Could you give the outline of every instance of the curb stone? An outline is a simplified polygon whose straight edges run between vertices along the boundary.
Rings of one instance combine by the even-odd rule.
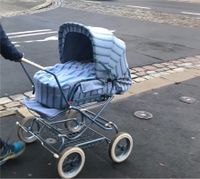
[[[46,8],[52,5],[53,3],[53,1],[51,0],[46,0],[46,2],[44,3],[34,7],[29,10],[30,11],[40,10],[41,9]]]
[[[10,116],[11,115],[15,115],[17,111],[16,107],[15,109],[8,109],[0,111],[0,118],[3,117]]]
[[[12,102],[12,100],[7,97],[2,97],[4,98],[0,98],[0,105],[3,105],[7,103]]]
[[[196,56],[178,59],[170,61],[167,64],[166,62],[158,64],[153,64],[146,66],[135,67],[130,69],[133,84],[131,88],[125,94],[116,96],[114,99],[114,101],[138,94],[154,89],[162,87],[167,85],[174,84],[200,76],[200,55],[196,55]],[[0,117],[4,117],[17,114],[17,112],[23,117],[28,117],[34,115],[28,111],[26,107],[23,106],[22,102],[22,98],[26,97],[35,98],[31,91],[29,91],[22,94],[17,94],[5,97],[0,98]],[[172,67],[174,68],[169,68]]]

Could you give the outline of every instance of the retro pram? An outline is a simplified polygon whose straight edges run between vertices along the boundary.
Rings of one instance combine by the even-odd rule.
[[[18,128],[18,134],[19,138],[27,143],[31,143],[38,139],[44,147],[54,155],[58,160],[58,173],[63,178],[73,178],[82,170],[85,160],[85,155],[83,149],[96,143],[102,141],[106,141],[109,145],[109,156],[115,162],[120,163],[126,160],[129,156],[132,150],[133,142],[131,135],[125,132],[118,132],[118,128],[115,123],[105,120],[101,115],[112,99],[115,94],[123,94],[131,85],[131,79],[126,57],[126,47],[124,42],[119,39],[110,31],[106,29],[97,27],[86,26],[76,23],[66,23],[60,26],[58,35],[60,63],[50,67],[44,67],[23,58],[21,65],[32,84],[35,95],[35,99],[24,99],[25,106],[33,113],[33,117],[25,118],[21,122],[17,122]],[[40,69],[40,71],[36,72],[32,80],[23,63],[29,64]],[[114,138],[107,137],[106,131],[110,131],[110,135],[115,134]]]

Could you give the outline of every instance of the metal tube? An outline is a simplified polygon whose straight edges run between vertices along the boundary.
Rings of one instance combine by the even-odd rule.
[[[33,66],[42,70],[45,70],[45,67],[44,67],[29,60],[24,58],[22,58],[21,61],[28,64]]]
[[[60,155],[56,153],[58,153],[55,148],[54,148],[46,143],[39,135],[37,135],[31,131],[30,130],[26,130],[28,129],[22,125],[18,122],[16,122],[17,125],[22,128],[25,132],[29,133],[38,139],[43,147],[47,149],[48,151],[52,153],[55,158],[56,155],[56,157]]]
[[[105,138],[107,137],[103,137],[99,138],[89,141],[75,145],[78,147],[85,145],[94,143],[99,141],[107,139]]]

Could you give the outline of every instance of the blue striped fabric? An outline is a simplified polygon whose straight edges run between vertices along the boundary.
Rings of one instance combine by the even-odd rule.
[[[93,57],[96,63],[95,66],[96,74],[96,78],[101,79],[99,80],[106,82],[108,78],[114,81],[118,81],[117,86],[120,82],[124,81],[124,83],[118,87],[121,89],[121,86],[126,84],[128,87],[124,87],[124,89],[128,89],[128,88],[132,83],[130,74],[126,57],[126,46],[124,42],[115,36],[114,35],[110,30],[104,28],[98,27],[86,26],[82,24],[76,23],[66,23],[62,25],[61,24],[59,31],[59,48],[60,58],[61,62],[65,62],[65,59],[63,58],[64,50],[64,45],[66,34],[70,32],[74,32],[81,33],[85,35],[91,40],[93,47]],[[118,91],[118,93],[123,92],[125,91]]]
[[[56,75],[64,93],[66,98],[69,99],[69,95],[73,87],[79,82],[83,80],[88,80],[90,81],[81,82],[79,87],[77,91],[75,92],[73,100],[74,105],[80,105],[89,102],[97,100],[101,94],[110,94],[112,87],[111,82],[109,85],[100,81],[96,79],[95,72],[95,63],[82,63],[75,61],[70,61],[63,64],[57,64],[50,67],[46,67],[46,70],[55,74]],[[36,100],[42,104],[48,107],[54,108],[58,108],[60,109],[65,107],[65,102],[61,95],[58,85],[56,81],[52,75],[43,71],[39,71],[34,74],[34,79],[36,94]]]
[[[57,77],[63,90],[65,97],[69,100],[72,88],[79,82],[83,80],[90,79],[94,79],[94,80],[82,82],[80,84],[77,91],[74,92],[73,101],[73,105],[79,105],[90,102],[99,100],[100,96],[105,94],[110,95],[116,94],[120,94],[128,90],[132,82],[126,58],[126,46],[124,42],[116,37],[115,37],[113,33],[107,29],[97,27],[85,26],[81,24],[75,23],[65,23],[60,27],[59,32],[59,49],[60,59],[61,63],[47,68],[45,69],[54,73]],[[61,95],[61,93],[55,80],[53,76],[43,71],[38,71],[34,76],[34,81],[36,89],[36,100],[40,103],[48,107],[53,108],[58,108],[60,109],[65,107],[65,102]],[[86,36],[90,39],[93,49],[93,63],[81,63],[76,60],[66,61],[64,54],[65,54],[65,45],[66,35],[71,32],[80,33]],[[67,44],[68,47],[71,44]]]

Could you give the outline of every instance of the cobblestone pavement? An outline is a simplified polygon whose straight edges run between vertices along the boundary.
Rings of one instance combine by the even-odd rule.
[[[172,1],[184,2],[191,3],[200,3],[200,0],[169,0]]]
[[[5,17],[9,17],[19,15],[28,14],[32,14],[42,12],[49,10],[54,9],[61,6],[62,2],[62,0],[46,0],[46,2],[42,4],[40,4],[32,8],[24,10],[18,11],[19,10],[15,11],[13,10],[12,12],[2,13],[0,13],[0,18]]]
[[[133,85],[130,90],[134,91],[137,89],[133,88],[138,84],[145,83],[146,81],[150,81],[151,79],[155,79],[159,77],[167,77],[167,75],[174,74],[174,76],[181,72],[187,71],[189,69],[197,69],[199,72],[200,62],[200,55],[197,56],[184,58],[168,61],[170,62],[160,63],[156,63],[146,66],[137,67],[133,68],[130,69],[132,79],[134,84]],[[23,93],[25,94],[19,94],[8,96],[7,96],[0,98],[0,117],[3,117],[11,115],[15,115],[17,111],[23,116],[27,116],[28,112],[26,108],[24,107],[23,106],[22,102],[25,96],[26,97],[33,98],[34,96],[31,91],[27,92]]]
[[[130,7],[109,5],[104,3],[99,2],[101,1],[96,1],[92,2],[92,1],[72,0],[67,0],[62,3],[62,6],[67,8],[74,9],[84,10],[85,11],[98,13],[106,15],[110,15],[126,17],[144,21],[149,21],[159,23],[164,23],[173,25],[177,25],[187,27],[200,27],[200,19],[197,17],[193,17],[185,15],[173,14],[172,14],[161,12],[150,10],[134,9]]]
[[[120,16],[125,17],[132,18],[138,20],[154,22],[158,23],[162,23],[180,26],[189,27],[200,27],[200,18],[198,17],[191,17],[193,16],[166,13],[157,11],[140,9],[134,9],[130,7],[124,6],[116,6],[103,3],[100,2],[102,1],[93,1],[73,0],[47,0],[47,2],[43,4],[30,9],[25,11],[20,11],[9,13],[4,15],[0,15],[0,17],[7,17],[25,14],[30,14],[47,11],[48,10],[54,9],[58,7],[63,7],[73,9],[81,10],[85,11],[98,13],[106,15]],[[187,1],[191,2],[193,0],[179,0],[182,1]]]

